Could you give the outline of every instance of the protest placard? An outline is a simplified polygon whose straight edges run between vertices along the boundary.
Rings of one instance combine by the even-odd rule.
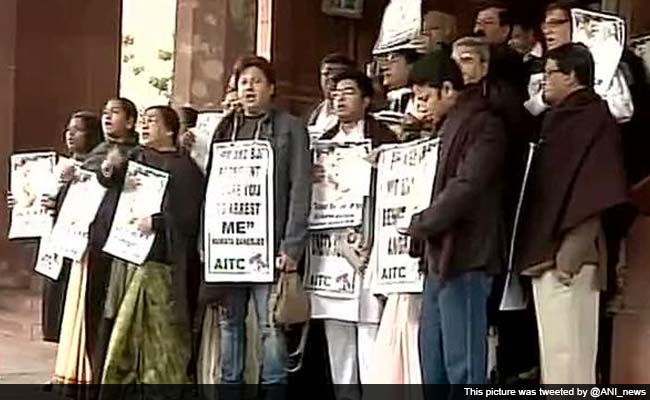
[[[197,117],[196,126],[192,129],[195,139],[194,145],[192,147],[190,154],[200,168],[205,172],[208,162],[210,147],[216,129],[224,116],[224,112],[202,112]]]
[[[405,143],[390,147],[380,153],[378,164],[375,221],[375,244],[378,254],[374,267],[376,271],[372,289],[374,293],[417,293],[422,291],[423,279],[419,269],[419,260],[409,256],[410,238],[398,231],[407,227],[413,214],[423,210],[430,205],[437,165],[439,140],[435,139]]]
[[[56,152],[32,152],[15,154],[10,157],[11,170],[10,183],[11,192],[16,202],[11,213],[11,223],[8,235],[9,239],[38,237],[50,234],[53,224],[53,218],[50,212],[43,207],[41,201],[44,195],[51,194],[56,185],[56,178],[54,174],[54,168],[56,164]]]
[[[314,164],[322,169],[323,178],[313,184],[311,208],[309,219],[309,229],[331,229],[358,226],[362,224],[364,197],[368,196],[370,188],[371,164],[366,160],[372,147],[369,140],[359,142],[342,143],[331,141],[316,141],[313,145]]]
[[[45,234],[40,239],[36,263],[34,271],[55,281],[59,278],[63,265],[63,257],[55,252],[51,238],[51,235]]]
[[[312,232],[307,247],[307,265],[304,282],[305,289],[317,295],[338,298],[357,298],[359,294],[359,287],[358,274],[348,260],[341,255],[339,244],[339,240],[345,240],[343,231],[331,231],[324,231]]]
[[[590,50],[594,59],[595,67],[595,83],[594,90],[603,97],[609,89],[619,64],[625,44],[625,21],[618,16],[592,11],[574,8],[571,12],[572,26],[572,41],[585,44]]]
[[[51,235],[52,246],[55,252],[60,255],[76,261],[80,261],[87,247],[89,235],[89,227],[95,217],[106,190],[97,180],[95,173],[77,168],[64,199]]]
[[[372,51],[373,55],[381,55],[394,51],[404,49],[415,49],[418,47],[412,43],[420,36],[422,23],[421,13],[420,0],[391,0],[385,9],[383,16],[378,38]]]
[[[144,233],[137,228],[140,219],[152,216],[160,212],[169,177],[168,173],[155,169],[133,161],[129,160],[124,182],[124,187],[120,196],[111,228],[103,251],[116,257],[137,265],[143,264],[150,251],[154,241],[156,232]]]
[[[206,193],[204,237],[205,267],[205,281],[210,282],[272,282],[275,264],[274,243],[274,196],[273,173],[273,149],[268,141],[237,141],[217,143],[213,144],[211,169]]]

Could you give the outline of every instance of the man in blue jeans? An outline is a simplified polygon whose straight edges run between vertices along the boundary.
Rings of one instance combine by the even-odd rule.
[[[479,38],[466,38],[454,44],[454,63],[448,52],[440,51],[425,59],[422,65],[416,65],[412,74],[417,100],[431,105],[441,145],[431,206],[414,216],[407,231],[414,240],[414,251],[419,247],[423,264],[427,269],[420,323],[420,353],[424,384],[483,384],[486,379],[487,300],[491,286],[490,272],[495,272],[502,263],[500,249],[503,226],[501,207],[502,172],[506,140],[501,120],[493,113],[485,96],[485,80],[489,59],[489,46]]]
[[[287,272],[295,272],[305,244],[311,195],[311,159],[306,129],[300,120],[272,106],[275,88],[275,75],[271,64],[261,57],[249,56],[241,59],[235,71],[236,85],[242,109],[225,117],[215,132],[213,142],[257,139],[270,141],[274,151],[274,184],[275,190],[274,213],[274,249],[279,258],[278,269]],[[275,389],[282,389],[287,382],[288,355],[284,330],[274,323],[272,310],[276,294],[273,284],[233,284],[226,289],[220,317],[221,384],[242,384],[245,369],[246,339],[245,322],[248,302],[252,295],[254,302],[262,348],[260,356],[261,371],[260,382],[263,386],[278,385]]]

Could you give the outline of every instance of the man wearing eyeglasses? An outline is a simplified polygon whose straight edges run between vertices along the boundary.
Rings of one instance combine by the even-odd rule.
[[[372,232],[373,210],[374,197],[371,195],[364,207],[364,227],[354,234],[364,239],[358,242],[370,244],[361,248],[360,265],[352,265],[359,270],[368,270],[367,274],[362,274],[359,279],[360,291],[359,297],[354,299],[339,299],[312,294],[311,299],[311,314],[313,319],[324,319],[332,380],[335,387],[335,396],[337,400],[358,399],[360,395],[360,384],[369,383],[369,373],[374,355],[373,351],[382,309],[382,302],[370,293],[370,284],[374,274],[369,260],[377,255],[371,255],[372,239],[361,232]],[[343,143],[370,140],[373,149],[383,144],[397,142],[397,137],[368,113],[370,103],[374,93],[371,79],[358,70],[348,70],[334,77],[332,96],[334,108],[339,121],[337,125],[325,133],[320,139]],[[318,182],[324,180],[324,171],[322,165],[314,164],[314,181]],[[354,175],[354,170],[345,172]]]
[[[338,121],[333,108],[332,101],[332,92],[334,88],[333,78],[348,69],[355,67],[355,63],[345,55],[338,53],[331,53],[324,57],[320,64],[320,85],[323,98],[321,102],[311,111],[307,121],[308,131],[322,134],[336,125]]]
[[[650,173],[650,160],[647,156],[647,149],[650,145],[650,139],[646,133],[650,120],[650,86],[640,59],[630,49],[624,48],[617,72],[629,89],[629,97],[605,95],[604,99],[607,103],[610,111],[619,124],[621,137],[626,178],[629,187],[640,181]],[[556,1],[547,7],[542,29],[550,51],[571,42],[572,36],[571,9],[577,6],[576,1]],[[607,246],[609,254],[608,263],[608,270],[625,271],[626,258],[619,258],[619,249],[625,246],[624,238],[637,213],[632,207],[628,207],[611,220],[613,229],[609,233]],[[604,318],[601,322],[601,338],[611,337],[612,324],[611,319]],[[604,354],[600,359],[602,373],[605,380],[608,374],[608,355]],[[616,309],[616,299],[606,306]],[[542,93],[537,95],[537,104],[541,106]],[[624,275],[615,278],[623,280]],[[624,110],[633,111],[631,115]],[[551,70],[546,73],[555,75]],[[614,290],[621,290],[618,286]],[[611,277],[616,277],[612,272]]]
[[[489,73],[490,77],[507,82],[519,90],[523,92],[526,82],[525,72],[523,66],[523,60],[517,52],[507,45],[512,34],[513,24],[513,18],[512,13],[507,4],[502,1],[496,0],[490,0],[484,2],[477,15],[474,27],[474,35],[485,38],[485,41],[491,45],[491,60]]]
[[[387,109],[391,111],[403,114],[411,112],[413,108],[413,94],[411,89],[408,85],[408,78],[410,69],[413,63],[421,56],[415,49],[398,49],[384,55],[380,58],[381,71],[383,78],[383,85],[387,91]]]
[[[495,45],[502,44],[508,41],[510,37],[512,27],[510,17],[510,12],[506,4],[498,1],[494,1],[485,4],[479,12],[475,20],[474,33],[485,38],[488,43]]]
[[[543,384],[595,384],[598,341],[600,291],[606,284],[607,252],[604,217],[626,201],[625,177],[619,128],[609,112],[607,105],[594,91],[594,62],[587,46],[571,43],[553,49],[548,53],[544,73],[544,96],[551,107],[544,117],[540,136],[542,143],[533,167],[524,205],[516,264],[523,274],[532,277],[534,299],[537,316],[541,356],[541,376]]]

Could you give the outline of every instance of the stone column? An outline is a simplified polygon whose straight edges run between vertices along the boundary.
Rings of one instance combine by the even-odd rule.
[[[173,101],[176,106],[190,105],[200,110],[219,107],[233,63],[239,55],[255,52],[256,18],[257,1],[225,0],[178,0],[177,7]]]
[[[8,186],[9,164],[8,160],[13,148],[15,80],[15,48],[16,38],[17,0],[8,0],[3,2],[0,14],[0,271],[5,271],[9,269],[13,253],[7,239],[8,225],[9,221],[6,204],[6,193]]]

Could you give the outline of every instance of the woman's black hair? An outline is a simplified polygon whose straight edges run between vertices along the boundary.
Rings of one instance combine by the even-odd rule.
[[[179,117],[185,125],[185,129],[192,128],[196,126],[198,115],[198,111],[194,108],[187,106],[183,106],[178,111],[178,115]]]
[[[166,105],[158,105],[149,107],[145,110],[145,114],[148,111],[153,110],[157,111],[160,115],[165,128],[172,132],[172,139],[174,144],[176,144],[178,136],[180,129],[180,120],[178,115],[175,110],[171,107]]]
[[[86,148],[83,149],[83,154],[87,154],[96,146],[103,141],[103,136],[101,126],[100,117],[95,113],[88,111],[78,111],[71,115],[70,119],[80,119],[82,122],[84,127]]]

